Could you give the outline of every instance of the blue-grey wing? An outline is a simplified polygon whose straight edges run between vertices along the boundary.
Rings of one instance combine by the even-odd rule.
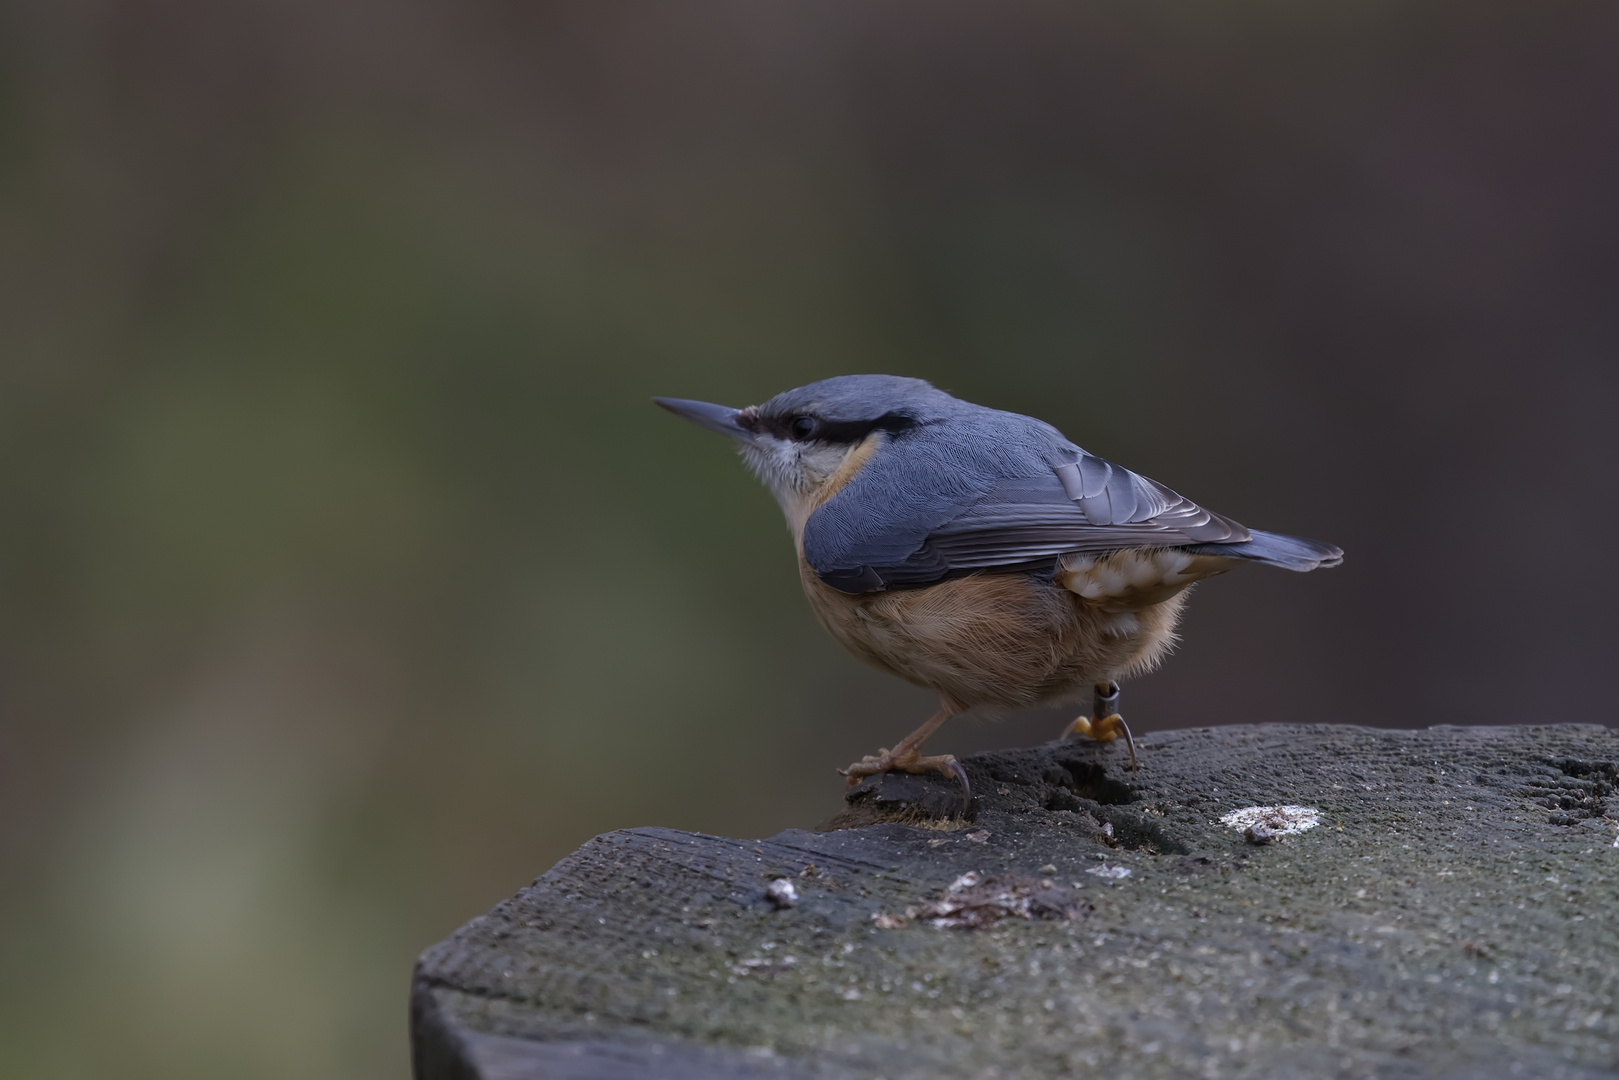
[[[1131,548],[1244,543],[1251,535],[1242,525],[1203,508],[1154,481],[1069,445],[1036,464],[1029,475],[981,475],[964,487],[954,475],[943,497],[922,498],[895,485],[893,476],[860,477],[812,515],[805,530],[805,555],[812,569],[829,585],[849,593],[924,586],[964,572],[1040,567],[1067,553],[1097,554]]]

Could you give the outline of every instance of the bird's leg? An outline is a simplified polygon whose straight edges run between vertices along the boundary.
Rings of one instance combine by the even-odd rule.
[[[839,772],[848,778],[848,784],[852,787],[865,777],[881,773],[899,771],[917,774],[935,770],[955,779],[960,784],[963,795],[963,815],[970,811],[972,798],[970,785],[964,769],[953,755],[921,756],[919,750],[924,741],[947,720],[961,710],[945,706],[890,750],[882,750],[876,755],[868,755]]]
[[[1118,711],[1120,692],[1117,683],[1096,684],[1094,691],[1092,717],[1078,717],[1059,735],[1059,740],[1066,739],[1072,734],[1088,737],[1100,742],[1110,742],[1121,734],[1125,737],[1130,756],[1132,773],[1137,770],[1137,759],[1132,737],[1128,727]]]

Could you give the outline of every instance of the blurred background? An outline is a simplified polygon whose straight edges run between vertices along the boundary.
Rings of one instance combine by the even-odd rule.
[[[1011,2],[579,4],[349,0],[12,0],[0,12],[0,1072],[33,1078],[396,1077],[406,1074],[405,997],[413,956],[601,831],[650,823],[750,837],[818,822],[839,806],[838,767],[908,732],[933,700],[844,656],[812,622],[779,512],[723,441],[654,409],[653,393],[746,404],[832,373],[880,371],[922,376],[973,401],[1042,416],[1079,442],[1256,527],[1329,538],[1349,551],[1343,569],[1303,577],[1254,569],[1200,587],[1178,657],[1124,694],[1135,730],[1255,721],[1419,725],[1614,720],[1614,410],[1619,398],[1619,10],[1608,4]],[[950,724],[931,745],[946,752],[1045,741],[1067,716],[1039,712]]]

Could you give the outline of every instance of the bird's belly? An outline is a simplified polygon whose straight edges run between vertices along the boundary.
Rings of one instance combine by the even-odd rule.
[[[832,636],[856,655],[911,682],[934,689],[964,708],[982,704],[1031,705],[1089,692],[1090,686],[1149,668],[1172,643],[1183,593],[1123,615],[1105,612],[1049,580],[1029,573],[983,573],[952,579],[925,588],[850,596],[823,584],[805,563],[800,574],[813,611]]]

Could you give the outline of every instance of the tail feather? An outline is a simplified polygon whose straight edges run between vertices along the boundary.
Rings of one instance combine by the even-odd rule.
[[[1195,545],[1186,549],[1198,554],[1224,556],[1252,560],[1298,572],[1337,566],[1342,562],[1343,551],[1335,545],[1320,541],[1255,530],[1251,530],[1251,538],[1248,542]]]

